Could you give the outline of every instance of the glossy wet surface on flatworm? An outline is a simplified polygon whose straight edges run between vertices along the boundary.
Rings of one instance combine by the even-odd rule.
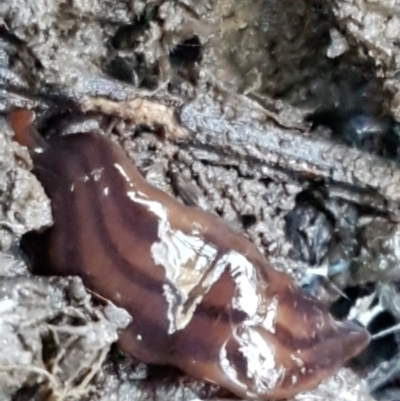
[[[334,373],[346,360],[359,353],[369,341],[368,332],[353,322],[336,322],[320,302],[300,290],[287,275],[274,270],[253,245],[242,236],[228,228],[220,218],[196,208],[184,206],[168,195],[147,184],[122,149],[108,139],[98,134],[73,134],[49,139],[43,145],[28,139],[37,176],[51,200],[55,224],[46,235],[48,241],[46,260],[40,260],[40,273],[81,276],[87,287],[127,309],[134,320],[120,338],[120,345],[123,350],[145,362],[173,365],[198,378],[215,382],[242,397],[256,399],[284,398],[313,387],[326,377]]]

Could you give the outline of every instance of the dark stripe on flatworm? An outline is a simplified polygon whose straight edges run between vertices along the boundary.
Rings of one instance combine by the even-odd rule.
[[[104,170],[102,177],[98,183],[106,181],[101,185],[97,185],[98,190],[97,195],[99,198],[103,196],[102,192],[104,187],[110,187],[109,195],[104,199],[112,199],[113,205],[119,205],[115,208],[128,233],[134,231],[138,233],[134,237],[142,242],[148,244],[150,248],[154,243],[158,241],[158,235],[159,219],[154,213],[149,210],[147,206],[134,201],[127,196],[127,189],[128,185],[120,172],[114,166],[115,158],[109,143],[104,140],[97,140],[97,144],[99,149],[98,156],[99,165],[107,166]],[[108,217],[103,214],[104,220]],[[139,172],[136,173],[140,177]],[[121,196],[118,194],[124,194]]]
[[[198,306],[195,311],[195,315],[201,317],[203,316],[215,321],[221,321],[227,324],[234,325],[239,325],[248,317],[246,313],[242,311],[233,308],[229,309],[226,307],[220,307],[202,302]]]
[[[80,252],[80,246],[81,240],[79,237],[81,220],[78,211],[79,208],[78,201],[79,194],[70,191],[69,187],[60,193],[59,186],[60,182],[66,185],[70,185],[74,180],[72,177],[79,171],[83,170],[81,149],[77,149],[77,154],[70,155],[70,152],[66,152],[63,138],[48,139],[49,146],[45,152],[41,154],[34,155],[35,173],[44,187],[46,193],[52,200],[52,204],[54,223],[54,227],[49,228],[54,232],[60,225],[62,229],[57,231],[57,239],[59,244],[63,244],[57,250],[58,254],[57,257],[61,262],[59,274],[79,274],[79,267],[83,265]],[[69,161],[66,163],[60,163],[57,159]],[[68,155],[73,157],[73,163],[68,159]],[[47,266],[48,271],[47,274],[50,273],[51,266]],[[51,264],[54,262],[48,259],[47,263]],[[37,266],[37,270],[40,271],[40,266]],[[64,205],[59,205],[61,201]]]
[[[142,272],[123,256],[118,249],[118,245],[114,240],[112,233],[109,232],[105,222],[108,218],[112,218],[104,213],[100,203],[99,198],[104,187],[104,180],[109,171],[106,167],[102,174],[102,179],[96,182],[92,179],[86,182],[84,191],[89,203],[93,207],[90,213],[93,226],[93,233],[97,238],[104,252],[105,257],[109,259],[112,266],[118,269],[129,281],[133,281],[156,295],[161,291],[163,283],[161,280],[157,280]],[[116,211],[118,212],[122,222],[126,225],[127,232],[134,230],[140,229],[140,214],[148,215],[149,213],[143,205],[136,205],[125,196],[118,197],[118,191],[122,190],[117,186],[124,179],[118,174],[115,178],[111,176],[106,185],[110,187],[110,192],[107,198],[107,202],[112,202]],[[93,167],[90,163],[90,159],[93,155],[98,153],[101,158],[102,164],[106,166],[113,162],[113,159],[108,152],[96,152],[94,148],[95,143],[87,150],[94,153],[86,156],[84,164],[85,166],[84,171],[93,171]],[[147,232],[157,230],[157,220],[154,218],[144,224],[153,228]],[[132,219],[132,213],[127,213],[127,209],[131,211],[136,209],[134,215],[138,216],[137,220]],[[125,189],[122,182],[122,189],[125,195]],[[149,238],[144,238],[144,241],[149,241]]]
[[[67,207],[61,207],[52,214],[56,215],[59,214],[63,220],[62,223],[64,227],[58,231],[57,236],[60,232],[64,232],[64,236],[57,240],[66,245],[60,246],[64,265],[68,269],[73,269],[75,274],[79,274],[84,264],[82,256],[82,248],[85,242],[85,238],[81,238],[81,225],[86,224],[86,220],[80,216],[79,198],[81,194],[76,192],[72,192],[67,189],[65,202]],[[75,181],[72,178],[74,172],[85,169],[82,162],[83,158],[81,149],[77,149],[77,153],[74,157],[74,161],[73,166],[68,166],[68,171],[63,171],[67,183]],[[57,220],[54,224],[58,224]]]
[[[293,333],[278,323],[276,323],[275,328],[275,335],[279,340],[280,344],[282,344],[285,348],[293,350],[305,350],[309,349],[322,342],[334,338],[338,333],[328,325],[323,331],[316,331],[316,336],[312,337],[310,332],[310,336],[306,337],[297,337],[297,333]]]

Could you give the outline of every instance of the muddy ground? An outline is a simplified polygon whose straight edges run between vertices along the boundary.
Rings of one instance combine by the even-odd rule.
[[[92,401],[229,399],[233,397],[214,385],[197,382],[174,371],[147,366],[124,357],[112,344],[131,318],[123,311],[88,294],[78,277],[69,279],[34,277],[28,271],[29,262],[18,245],[22,234],[52,225],[50,203],[31,171],[32,166],[27,150],[13,142],[6,112],[19,105],[36,111],[38,129],[44,134],[99,129],[121,144],[148,181],[186,203],[214,212],[253,241],[277,269],[289,272],[297,282],[329,305],[337,317],[356,317],[375,335],[370,347],[358,358],[312,392],[298,395],[295,400],[400,400],[398,355],[400,339],[395,329],[400,320],[399,298],[400,220],[400,114],[399,67],[400,2],[396,0],[336,0],[331,2],[312,0],[185,0],[181,1],[101,0],[4,0],[0,4],[0,136],[0,400],[88,400]]]

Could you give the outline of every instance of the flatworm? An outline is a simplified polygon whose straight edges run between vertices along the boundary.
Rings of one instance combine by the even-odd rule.
[[[120,337],[119,344],[122,350],[147,363],[172,365],[195,377],[217,383],[241,397],[258,400],[289,398],[301,391],[311,389],[342,366],[346,360],[358,354],[369,342],[369,333],[355,322],[334,320],[324,305],[298,288],[289,276],[275,270],[251,242],[229,228],[221,218],[194,207],[185,206],[167,194],[149,185],[119,146],[100,134],[86,133],[40,139],[30,125],[31,117],[29,111],[14,111],[10,118],[18,141],[29,147],[34,164],[34,171],[52,202],[54,225],[47,233],[46,253],[39,263],[41,273],[80,276],[87,287],[129,311],[134,320]]]

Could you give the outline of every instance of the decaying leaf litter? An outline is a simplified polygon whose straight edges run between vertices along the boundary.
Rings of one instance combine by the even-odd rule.
[[[237,1],[133,1],[28,2],[7,0],[0,5],[0,48],[1,110],[5,112],[16,105],[35,109],[43,133],[57,130],[72,132],[88,127],[104,131],[122,144],[148,181],[182,200],[221,215],[230,225],[242,230],[270,259],[276,268],[290,272],[301,284],[331,304],[337,316],[355,315],[376,334],[396,326],[400,318],[394,298],[397,293],[399,248],[398,233],[399,196],[397,82],[396,10],[400,9],[398,2],[337,0],[332,4],[311,0],[295,2],[272,0],[252,0],[252,8]],[[2,293],[0,306],[3,343],[8,345],[0,355],[2,400],[46,399],[107,400],[139,399],[214,399],[230,397],[220,389],[171,373],[166,374],[137,363],[135,367],[115,350],[107,354],[118,333],[128,322],[130,317],[86,292],[79,280],[35,278],[29,275],[17,242],[23,233],[51,224],[50,204],[30,170],[32,164],[26,151],[14,143],[5,117],[1,122],[1,249]],[[370,399],[370,391],[377,400],[396,399],[396,394],[398,335],[396,331],[375,340],[368,351],[353,364],[363,380],[346,368],[311,393],[300,395],[296,399]],[[185,138],[169,141],[171,135]]]

